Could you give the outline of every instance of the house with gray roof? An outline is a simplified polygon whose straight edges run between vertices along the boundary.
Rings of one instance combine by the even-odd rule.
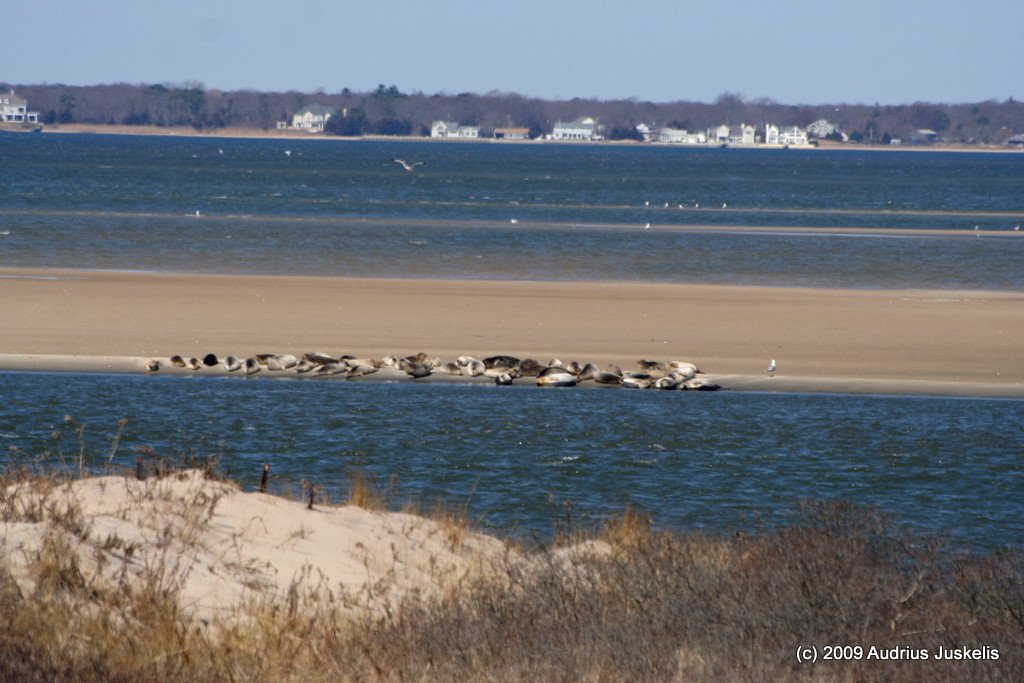
[[[587,141],[601,138],[597,133],[597,125],[596,120],[590,117],[582,117],[569,122],[556,121],[551,136],[551,140],[583,140]]]
[[[11,123],[38,123],[38,112],[28,110],[28,104],[26,99],[16,95],[12,89],[9,94],[0,94],[0,122]]]

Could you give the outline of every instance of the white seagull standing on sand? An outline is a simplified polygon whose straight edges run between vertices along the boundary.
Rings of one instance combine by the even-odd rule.
[[[418,161],[411,164],[401,159],[393,158],[392,161],[397,163],[401,165],[406,171],[412,171],[418,166],[423,165],[423,166],[427,165],[426,162]]]
[[[766,372],[770,376],[772,376],[777,367],[775,359],[771,359],[770,363]]]

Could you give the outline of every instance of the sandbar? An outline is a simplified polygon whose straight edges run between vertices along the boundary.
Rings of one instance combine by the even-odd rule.
[[[464,354],[480,357],[501,353],[547,360],[553,357],[633,368],[638,358],[691,360],[727,388],[786,391],[838,391],[975,396],[1024,397],[1024,292],[826,289],[618,282],[546,282],[228,275],[2,268],[0,278],[0,370],[140,371],[142,359],[181,355],[327,352],[379,357],[423,351],[447,361]],[[779,367],[771,378],[764,373],[772,358]]]

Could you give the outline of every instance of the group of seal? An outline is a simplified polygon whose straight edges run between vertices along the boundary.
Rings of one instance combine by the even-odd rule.
[[[430,376],[436,371],[450,376],[483,377],[493,379],[496,385],[510,385],[521,379],[533,379],[535,384],[542,387],[572,387],[588,380],[600,385],[639,389],[717,390],[720,386],[696,375],[704,374],[693,363],[682,361],[661,361],[641,359],[637,363],[639,370],[624,372],[618,365],[609,365],[603,370],[593,363],[563,362],[556,358],[545,364],[530,358],[522,359],[507,355],[497,355],[479,359],[469,356],[460,356],[453,362],[444,362],[438,357],[430,358],[423,352],[408,356],[388,355],[379,360],[374,358],[360,358],[350,355],[335,356],[314,350],[299,357],[289,354],[259,354],[243,359],[230,355],[222,359],[211,353],[200,358],[175,355],[166,360],[151,359],[144,365],[149,372],[156,372],[166,364],[172,367],[195,370],[223,367],[229,373],[241,371],[248,376],[266,369],[270,372],[290,371],[298,376],[352,378],[373,374],[384,368],[403,373],[414,379]]]

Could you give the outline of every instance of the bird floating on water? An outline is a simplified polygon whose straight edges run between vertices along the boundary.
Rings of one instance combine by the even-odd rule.
[[[197,209],[195,212],[195,217],[201,217],[201,213],[200,210]]]
[[[723,203],[722,205],[722,209],[728,208],[727,207],[727,203]]]
[[[514,218],[513,218],[509,220],[511,224],[518,224],[518,220]]]
[[[644,227],[644,229],[650,229],[651,225],[650,223],[646,223]]]
[[[412,171],[418,166],[423,166],[427,165],[426,162],[418,161],[410,164],[404,160],[396,158],[393,158],[392,161],[397,163],[401,165],[406,171]]]
[[[286,156],[290,157],[292,153],[290,149],[286,149],[285,152]]]

